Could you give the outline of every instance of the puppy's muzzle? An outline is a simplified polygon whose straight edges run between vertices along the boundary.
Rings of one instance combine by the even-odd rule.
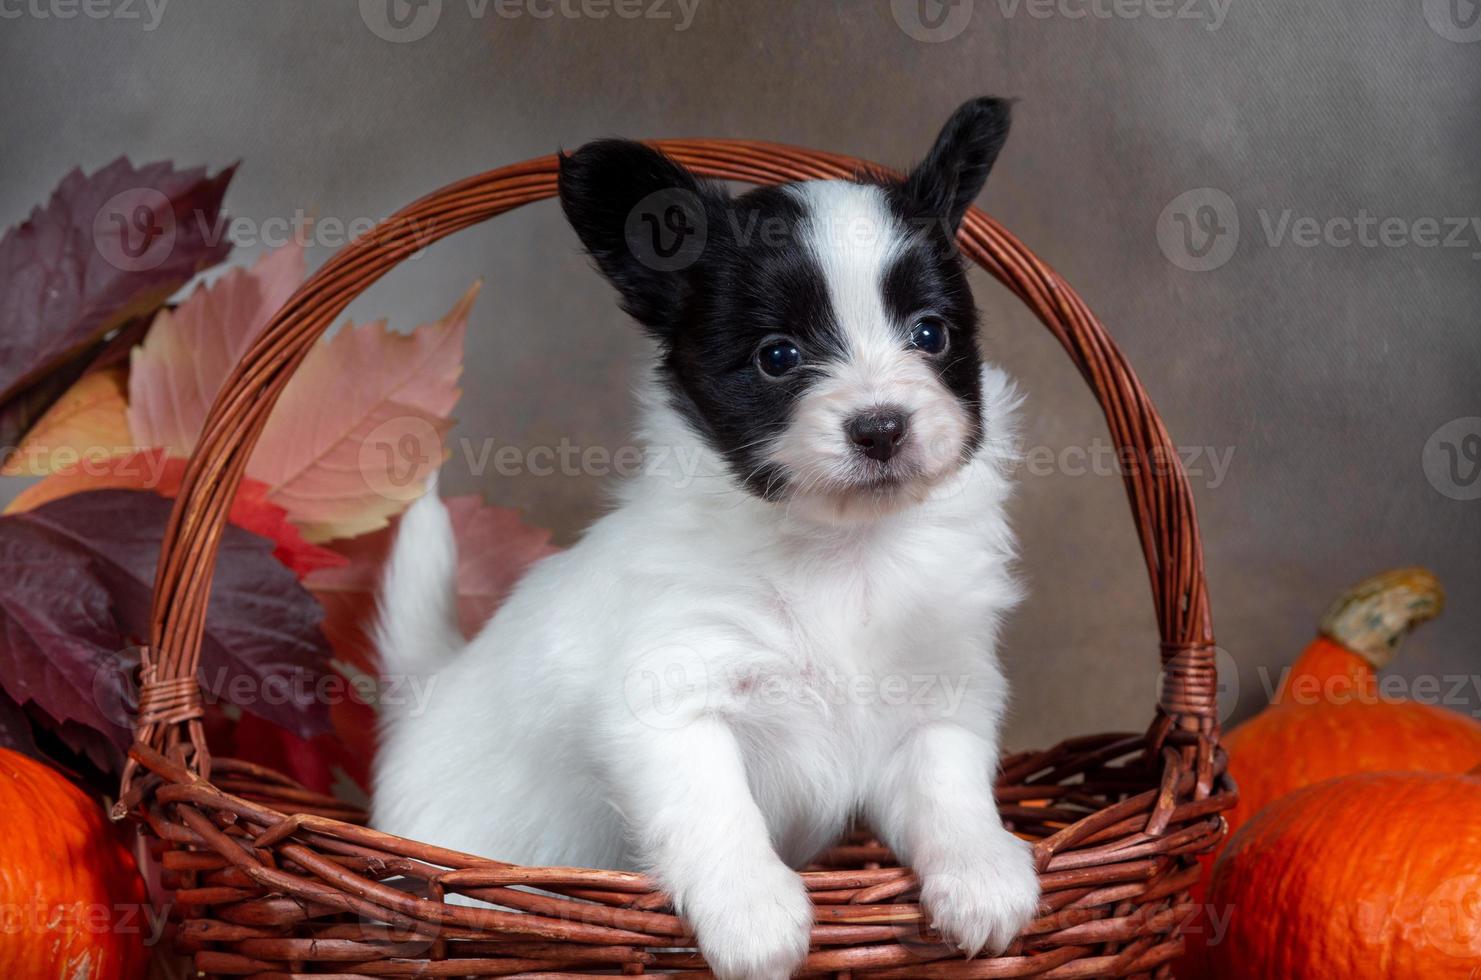
[[[907,433],[908,415],[902,410],[891,407],[884,407],[856,415],[846,423],[845,428],[849,440],[863,455],[880,462],[886,462],[898,452]]]

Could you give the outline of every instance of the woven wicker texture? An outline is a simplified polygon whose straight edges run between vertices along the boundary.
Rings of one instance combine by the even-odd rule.
[[[204,738],[196,674],[215,553],[247,460],[278,396],[311,347],[356,296],[405,258],[438,239],[556,192],[556,158],[545,157],[471,177],[413,203],[334,255],[280,310],[233,370],[207,419],[167,529],[157,576],[135,743],[115,814],[141,818],[154,836],[178,912],[175,940],[206,974],[263,977],[710,975],[668,901],[641,875],[601,870],[519,867],[386,835],[363,827],[363,813],[262,768],[211,756]],[[958,235],[962,252],[1007,286],[1061,342],[1102,405],[1112,436],[1123,452],[1125,483],[1145,559],[1161,637],[1162,688],[1148,732],[1090,736],[1005,759],[998,780],[999,807],[1012,830],[1033,841],[1044,891],[1041,917],[1000,957],[968,961],[938,941],[916,899],[916,881],[863,829],[824,856],[804,877],[817,909],[807,975],[884,978],[1171,976],[1167,963],[1181,951],[1177,928],[1192,912],[1185,895],[1199,873],[1193,856],[1219,842],[1234,795],[1218,743],[1212,634],[1199,536],[1190,488],[1165,429],[1143,388],[1098,321],[1063,280],[992,219],[973,208]],[[848,176],[880,169],[849,157],[770,144],[716,140],[656,141],[654,145],[702,175],[756,183]],[[499,909],[445,904],[452,892],[487,901]]]

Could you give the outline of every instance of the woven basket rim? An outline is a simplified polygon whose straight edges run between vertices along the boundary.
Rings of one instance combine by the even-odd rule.
[[[558,156],[548,155],[490,171],[444,187],[397,212],[337,252],[295,292],[248,348],[217,394],[190,459],[165,532],[154,585],[150,635],[143,672],[136,740],[160,750],[187,740],[203,773],[209,773],[209,754],[201,727],[197,670],[214,561],[231,500],[244,475],[246,461],[279,394],[307,352],[353,298],[406,257],[451,234],[517,207],[554,196]],[[1012,291],[1058,339],[1099,401],[1118,450],[1134,463],[1122,472],[1151,584],[1161,642],[1160,730],[1194,730],[1216,739],[1214,645],[1201,542],[1191,488],[1178,453],[1144,387],[1102,325],[1067,282],[998,223],[974,206],[963,220],[957,241],[964,255]],[[757,183],[894,174],[891,169],[854,157],[774,143],[717,139],[651,140],[652,145],[703,176]],[[127,791],[134,770],[130,765],[123,781]]]
[[[212,852],[260,891],[335,900],[341,910],[371,907],[389,923],[416,923],[367,878],[316,857],[315,846],[353,864],[363,852],[382,871],[391,860],[426,868],[438,849],[380,834],[378,846],[336,840],[355,824],[328,817],[288,817],[336,805],[274,774],[221,759],[224,783],[251,789],[245,796],[224,791],[212,782],[212,760],[204,733],[197,671],[212,571],[229,507],[272,406],[309,350],[355,297],[406,257],[449,235],[528,203],[555,196],[558,157],[549,155],[489,171],[446,186],[397,212],[339,251],[298,289],[255,340],[221,387],[188,464],[162,544],[141,685],[141,710],[114,814],[140,817],[171,847]],[[1234,791],[1219,741],[1214,646],[1202,551],[1192,493],[1179,456],[1146,390],[1103,327],[1067,282],[986,213],[970,208],[957,237],[962,254],[1006,286],[1058,340],[1098,399],[1118,450],[1128,454],[1123,477],[1146,564],[1160,633],[1162,684],[1152,724],[1142,736],[1083,736],[1049,750],[1008,759],[999,784],[1054,788],[1061,781],[1133,773],[1135,784],[1079,793],[1108,803],[1035,843],[1041,873],[1053,875],[1058,852],[1075,848],[1069,867],[1099,873],[1121,861],[1146,858],[1144,900],[1149,903],[1183,894],[1197,877],[1189,855],[1217,844]],[[974,976],[1102,976],[1157,972],[1175,954],[1165,937],[1174,909],[1162,908],[1147,923],[1114,917],[1082,926],[1055,924],[1053,954],[987,971],[980,959]],[[805,179],[893,175],[889,169],[845,155],[748,140],[654,140],[650,144],[705,177],[762,184]],[[849,957],[817,952],[809,968],[864,970],[855,976],[915,976],[854,946]],[[210,953],[198,966],[243,973],[251,956]],[[300,888],[278,867],[284,859],[319,876]],[[1074,890],[1073,902],[1111,901],[1115,888]],[[217,929],[219,941],[249,950],[256,939]],[[441,852],[447,863],[487,866],[492,860]],[[671,931],[651,935],[629,932],[627,941],[675,942]],[[436,913],[437,922],[466,919],[456,910]],[[553,869],[522,869],[544,882]],[[277,864],[259,862],[257,852],[278,854]],[[1130,895],[1114,907],[1140,911]],[[225,902],[231,889],[216,888],[210,896]]]

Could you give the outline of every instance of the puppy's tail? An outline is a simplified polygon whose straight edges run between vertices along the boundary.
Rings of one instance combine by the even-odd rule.
[[[383,579],[374,637],[384,676],[408,678],[433,674],[466,644],[459,626],[456,603],[457,548],[448,511],[438,495],[435,479],[422,496],[402,516]]]

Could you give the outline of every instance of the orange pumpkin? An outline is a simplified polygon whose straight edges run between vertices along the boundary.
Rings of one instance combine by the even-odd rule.
[[[1217,907],[1235,909],[1223,940],[1208,949],[1213,980],[1244,980],[1255,977],[1289,980],[1367,980],[1473,978],[1481,975],[1481,776],[1415,772],[1361,773],[1325,781],[1277,800],[1259,812],[1229,841],[1216,866],[1210,899]]]
[[[1378,673],[1393,661],[1403,638],[1417,626],[1440,614],[1445,592],[1434,575],[1421,567],[1389,571],[1362,581],[1339,597],[1320,620],[1318,634],[1280,683],[1269,708],[1225,734],[1230,770],[1241,794],[1238,805],[1226,815],[1232,833],[1266,805],[1298,789],[1333,777],[1360,772],[1414,770],[1462,773],[1481,762],[1481,723],[1456,711],[1385,695]],[[1174,972],[1181,978],[1207,976],[1201,947],[1220,930],[1221,907],[1203,904],[1204,884],[1193,890],[1192,901],[1201,907],[1185,933],[1187,951]],[[1205,883],[1218,852],[1203,856]]]
[[[1392,570],[1365,580],[1343,594],[1320,620],[1319,633],[1286,676],[1268,708],[1225,736],[1231,772],[1240,791],[1240,802],[1228,817],[1232,828],[1240,825],[1266,804],[1297,789],[1336,776],[1359,772],[1398,770],[1464,772],[1481,763],[1481,722],[1453,710],[1387,695],[1377,674],[1391,663],[1403,638],[1416,626],[1436,616],[1443,609],[1444,592],[1435,576],[1422,568]]]
[[[132,980],[143,976],[148,960],[144,940],[148,927],[146,890],[133,859],[96,803],[51,768],[17,753],[0,748],[0,911],[0,976],[23,978],[65,978],[69,980]]]

